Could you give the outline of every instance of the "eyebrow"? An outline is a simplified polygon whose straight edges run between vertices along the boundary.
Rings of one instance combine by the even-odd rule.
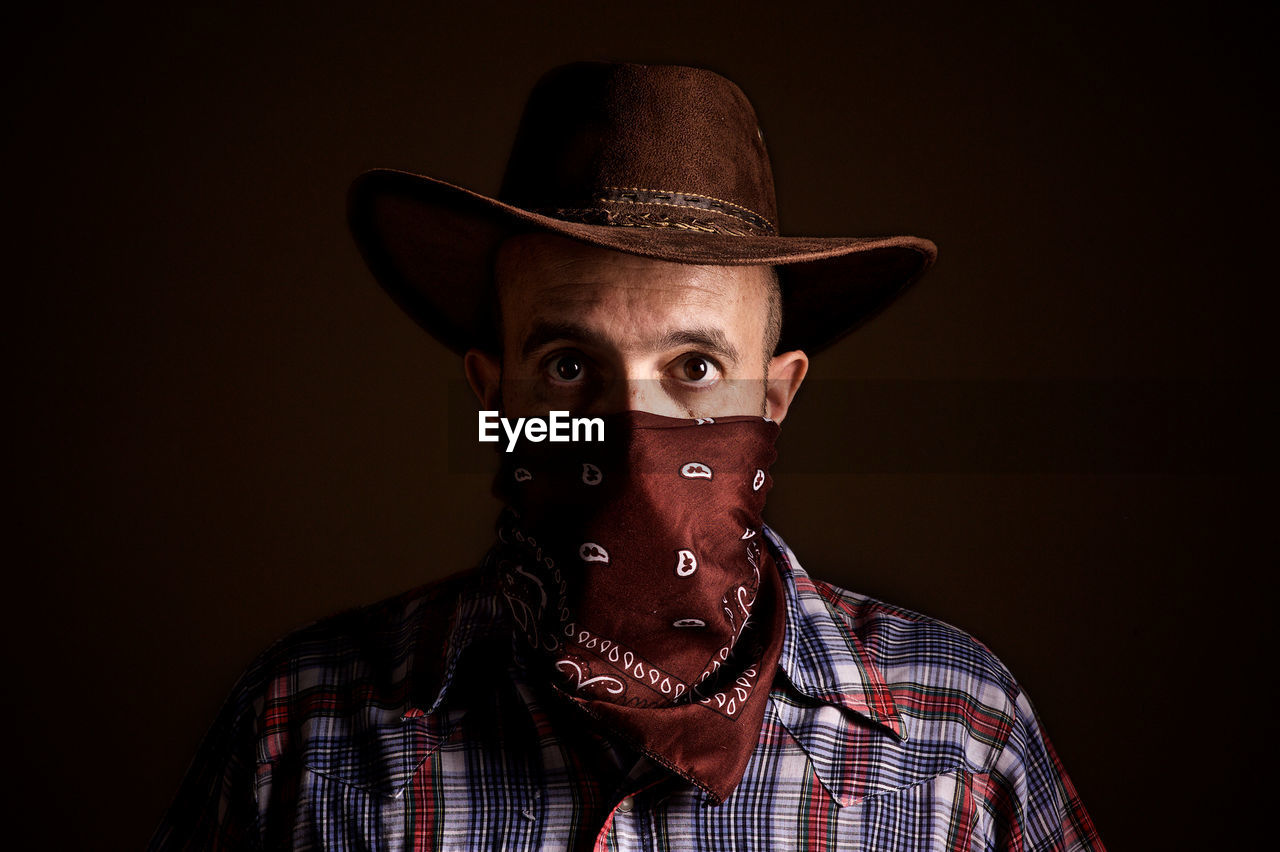
[[[527,359],[533,353],[549,343],[561,340],[603,347],[605,342],[603,336],[590,327],[570,322],[537,320],[522,345],[521,354],[522,359]]]
[[[526,359],[539,349],[554,341],[565,341],[584,344],[598,348],[608,348],[609,341],[595,329],[578,323],[559,321],[537,320],[533,325],[521,348],[521,358]],[[671,330],[649,344],[649,349],[664,350],[693,345],[736,366],[740,360],[740,354],[721,329],[705,327]]]
[[[721,329],[708,327],[696,327],[698,328],[676,330],[666,333],[657,343],[656,349],[670,349],[686,346],[693,346],[718,356],[734,365],[739,362],[739,353]]]

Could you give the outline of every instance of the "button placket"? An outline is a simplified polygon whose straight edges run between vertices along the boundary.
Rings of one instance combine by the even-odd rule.
[[[622,798],[614,807],[610,820],[609,840],[611,841],[609,848],[622,852],[639,852],[644,849],[644,839],[639,820],[641,813],[637,812],[634,794],[629,794]],[[597,849],[603,848],[598,844]]]

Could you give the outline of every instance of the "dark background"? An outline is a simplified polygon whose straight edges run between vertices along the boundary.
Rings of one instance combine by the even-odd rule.
[[[1261,806],[1274,705],[1271,577],[1275,569],[1274,452],[1260,419],[1274,395],[1275,101],[1265,52],[1275,16],[1232,8],[1017,2],[984,9],[961,3],[731,4],[686,2],[361,6],[359,12],[314,4],[48,5],[6,14],[3,111],[5,336],[12,373],[10,538],[4,628],[5,833],[9,848],[136,848],[145,842],[234,677],[270,640],[307,621],[468,566],[485,548],[494,511],[486,475],[446,433],[460,363],[403,317],[366,274],[344,228],[343,199],[349,179],[370,166],[405,167],[493,193],[528,89],[546,67],[578,58],[703,64],[734,79],[755,102],[774,159],[784,231],[794,234],[924,234],[940,244],[940,262],[914,291],[865,329],[819,357],[786,425],[769,516],[813,574],[956,623],[985,640],[1024,682],[1105,839],[1114,848],[1226,848]]]

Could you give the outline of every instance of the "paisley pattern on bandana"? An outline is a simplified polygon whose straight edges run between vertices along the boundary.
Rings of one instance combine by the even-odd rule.
[[[695,421],[627,411],[606,418],[603,444],[523,444],[504,461],[494,491],[507,503],[489,561],[520,630],[556,686],[574,702],[656,760],[723,799],[737,785],[758,735],[782,640],[783,622],[776,570],[758,535],[778,426],[758,416]]]

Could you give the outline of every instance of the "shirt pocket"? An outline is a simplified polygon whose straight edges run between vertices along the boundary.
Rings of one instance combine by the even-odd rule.
[[[429,752],[430,737],[424,737],[417,718],[405,718],[400,712],[367,706],[348,716],[311,716],[303,726],[302,754],[292,832],[292,845],[294,849],[335,848],[394,850],[406,848],[406,838],[411,835],[408,790],[418,767]]]
[[[837,833],[838,847],[883,850],[916,850],[923,849],[978,850],[990,848],[987,842],[989,818],[974,787],[974,775],[963,769],[954,769],[904,787],[867,796],[839,812]]]

